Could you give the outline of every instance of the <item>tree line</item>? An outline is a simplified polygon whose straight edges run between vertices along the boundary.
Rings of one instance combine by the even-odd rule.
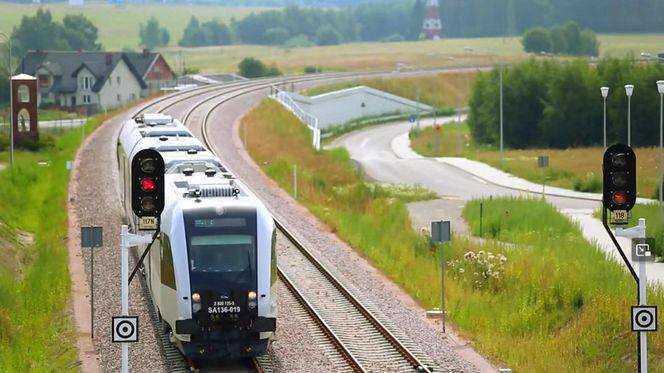
[[[503,69],[503,118],[504,143],[506,147],[515,148],[549,147],[560,148],[603,145],[603,100],[599,87],[606,86],[610,88],[607,100],[607,143],[627,142],[627,100],[624,85],[632,83],[635,87],[631,100],[631,145],[642,146],[658,145],[660,105],[656,82],[664,77],[664,63],[637,63],[631,59],[606,59],[593,66],[581,60],[569,63],[562,63],[554,61],[539,61],[535,59]],[[468,122],[473,138],[481,144],[499,145],[499,126],[500,98],[499,89],[500,69],[496,68],[490,72],[479,74],[473,86]]]
[[[519,35],[532,26],[548,27],[571,20],[576,22],[584,28],[589,28],[597,32],[660,32],[664,27],[664,3],[660,0],[642,0],[636,1],[620,0],[453,0],[439,1],[444,35],[448,37],[469,37]]]

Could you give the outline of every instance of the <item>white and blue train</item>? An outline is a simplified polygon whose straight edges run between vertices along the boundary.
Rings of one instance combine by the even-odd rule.
[[[120,132],[117,148],[119,171],[119,192],[128,224],[137,232],[140,222],[131,209],[131,166],[133,157],[141,150],[151,148],[159,151],[165,162],[165,204],[160,221],[160,233],[144,263],[144,271],[153,302],[165,329],[170,332],[171,340],[190,362],[214,359],[228,359],[258,356],[266,351],[276,329],[276,232],[273,218],[259,199],[253,194],[223,166],[221,162],[176,119],[163,114],[144,114],[126,122]]]

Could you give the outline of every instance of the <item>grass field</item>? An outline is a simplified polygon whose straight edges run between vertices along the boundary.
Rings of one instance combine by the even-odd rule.
[[[80,130],[74,130],[56,138],[55,147],[37,152],[15,151],[15,169],[7,169],[0,172],[0,233],[0,356],[0,372],[45,371],[75,371],[77,362],[76,336],[69,314],[70,281],[68,268],[67,235],[67,214],[66,203],[69,175],[65,167],[66,162],[73,159],[81,140]],[[90,132],[95,128],[97,121],[89,120],[86,131]],[[6,151],[0,153],[0,160],[7,161],[8,155]],[[39,162],[46,162],[48,167],[40,167]]]
[[[579,230],[548,205],[538,200],[514,200],[494,199],[485,202],[485,237],[512,242],[509,246],[490,239],[483,244],[456,236],[445,246],[448,271],[445,291],[449,318],[478,351],[498,364],[522,372],[599,372],[630,371],[637,364],[627,317],[633,298],[633,284],[627,273],[615,262],[608,260],[581,236]],[[409,293],[426,309],[440,305],[440,274],[439,257],[426,238],[413,231],[404,202],[431,197],[426,191],[379,186],[362,182],[344,149],[315,152],[310,148],[310,133],[294,116],[270,100],[263,102],[243,119],[242,126],[249,126],[248,149],[257,164],[286,191],[293,193],[293,166],[298,165],[298,200],[376,267]],[[664,335],[660,333],[650,338],[650,356],[664,356]],[[477,206],[478,200],[466,206],[466,216],[473,230],[477,232]],[[651,358],[650,371],[664,372],[664,360]],[[661,289],[651,289],[650,299],[660,305],[664,299]],[[469,250],[475,253],[475,260],[463,259]]]
[[[468,100],[476,72],[472,71],[445,73],[432,76],[401,78],[397,77],[390,79],[364,79],[313,88],[305,92],[306,95],[313,96],[337,90],[363,85],[367,86],[416,101],[419,97],[420,102],[439,108],[455,108],[467,105]]]
[[[375,69],[386,69],[391,70],[401,67],[420,68],[431,67],[481,65],[501,62],[514,62],[526,59],[532,56],[523,52],[519,37],[513,38],[463,38],[432,41],[389,43],[353,43],[336,46],[297,48],[291,49],[279,47],[244,45],[238,45],[223,47],[209,47],[192,49],[171,47],[160,50],[172,61],[178,52],[182,50],[188,65],[200,68],[202,72],[219,71],[237,71],[237,65],[245,56],[253,56],[269,64],[273,63],[285,73],[301,73],[305,66],[317,66],[326,71],[345,71]],[[602,56],[609,55],[619,57],[631,54],[637,56],[643,51],[664,51],[661,45],[663,34],[642,34],[624,35],[599,35]]]
[[[51,11],[54,20],[59,21],[67,14],[82,14],[92,22],[98,29],[98,41],[104,46],[106,50],[139,49],[139,27],[141,23],[145,24],[152,15],[158,19],[161,27],[165,27],[170,35],[170,44],[176,45],[191,17],[196,16],[200,22],[206,22],[215,18],[228,24],[232,16],[239,19],[253,12],[259,11],[266,8],[250,8],[191,5],[163,5],[155,4],[145,5],[137,4],[118,6],[103,2],[93,3],[87,1],[85,6],[71,6],[65,3],[46,4],[41,6]],[[32,4],[23,4],[0,2],[0,31],[9,34],[15,26],[19,25],[23,16],[33,16],[39,7]]]

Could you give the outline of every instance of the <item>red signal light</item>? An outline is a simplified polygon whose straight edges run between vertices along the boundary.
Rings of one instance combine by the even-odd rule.
[[[145,178],[141,180],[141,189],[145,192],[150,192],[154,191],[156,184],[154,179],[150,178]]]
[[[615,205],[624,205],[627,201],[627,197],[625,193],[626,192],[619,191],[612,194],[612,200]]]

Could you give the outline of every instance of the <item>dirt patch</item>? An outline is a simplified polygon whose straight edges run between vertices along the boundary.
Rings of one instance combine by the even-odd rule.
[[[450,227],[452,234],[457,235],[466,236],[470,235],[470,230],[468,225],[463,218],[462,214],[465,204],[464,200],[453,198],[442,198],[433,200],[408,203],[407,206],[413,227],[418,232],[425,230],[428,233],[431,227],[431,222],[436,221],[450,221]]]
[[[11,275],[19,281],[22,280],[25,268],[29,265],[33,258],[35,252],[32,247],[34,243],[34,235],[28,232],[12,228],[1,222],[0,223],[0,270],[13,274]]]

